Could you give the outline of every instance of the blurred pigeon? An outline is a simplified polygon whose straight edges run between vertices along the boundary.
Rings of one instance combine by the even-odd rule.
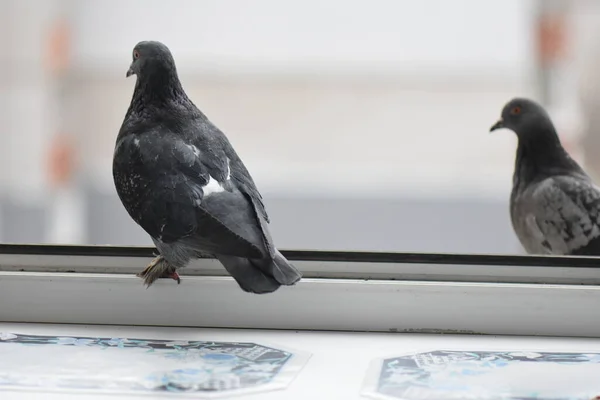
[[[209,121],[187,96],[180,82],[170,50],[161,42],[145,41],[137,44],[133,50],[133,60],[126,76],[138,75],[132,99],[117,138],[113,161],[113,177],[117,192],[128,213],[151,237],[159,254],[140,275],[149,287],[157,278],[169,277],[181,282],[176,269],[184,267],[191,260],[209,254],[216,257],[244,291],[255,293],[271,293],[283,285],[294,285],[301,277],[301,273],[285,259],[275,247],[269,232],[269,220],[260,194],[246,168],[223,133]]]
[[[568,154],[562,146],[554,126],[549,116],[542,106],[530,100],[522,98],[515,98],[506,104],[502,111],[501,118],[489,131],[506,128],[514,131],[518,138],[518,144],[510,203],[510,211],[513,228],[525,250],[530,254],[579,255],[600,255],[600,190],[578,164]]]

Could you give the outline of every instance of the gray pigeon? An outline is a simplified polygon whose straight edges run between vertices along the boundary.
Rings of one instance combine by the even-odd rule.
[[[275,291],[282,285],[293,285],[301,279],[301,274],[274,246],[269,230],[269,219],[260,194],[246,168],[226,137],[190,100],[181,85],[170,50],[161,42],[145,41],[137,44],[133,50],[133,60],[126,76],[138,75],[132,99],[117,137],[113,161],[113,178],[120,199],[132,219],[150,235],[159,254],[140,275],[149,287],[156,279],[169,277],[181,282],[177,270],[187,265],[189,261],[207,254],[215,256],[244,291],[261,294]]]
[[[518,138],[518,144],[510,203],[510,212],[513,228],[525,250],[530,254],[575,255],[600,255],[600,190],[578,164],[568,154],[561,144],[554,126],[549,116],[542,106],[530,100],[516,97],[504,106],[500,119],[489,131],[506,128],[515,132]]]

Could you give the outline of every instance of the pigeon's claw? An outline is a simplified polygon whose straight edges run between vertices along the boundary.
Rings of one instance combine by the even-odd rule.
[[[170,278],[176,280],[179,284],[181,280],[175,268],[168,263],[163,257],[159,255],[141,272],[135,275],[144,279],[144,283],[148,288],[159,278]]]
[[[177,271],[174,271],[170,273],[168,277],[170,277],[172,279],[177,281],[177,284],[180,284],[181,280],[180,276],[178,275]]]

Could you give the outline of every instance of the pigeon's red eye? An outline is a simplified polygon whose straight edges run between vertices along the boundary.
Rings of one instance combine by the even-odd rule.
[[[134,50],[133,53],[133,57],[134,59],[138,59],[140,55],[138,51],[136,50]]]
[[[521,113],[521,108],[517,106],[518,107],[514,107],[511,111],[511,112],[513,115],[517,115]]]

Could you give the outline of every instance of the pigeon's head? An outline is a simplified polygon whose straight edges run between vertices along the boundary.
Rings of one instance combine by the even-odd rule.
[[[175,70],[175,64],[171,52],[167,46],[157,41],[142,41],[135,46],[132,53],[132,62],[126,74],[126,78],[132,75],[136,75],[139,77],[143,77],[157,71],[164,70]]]
[[[519,138],[523,138],[524,135],[533,135],[538,132],[546,131],[550,128],[553,128],[550,118],[544,108],[539,104],[531,100],[523,98],[514,98],[505,105],[502,111],[500,119],[490,128],[490,132],[503,128],[509,129],[516,133]]]

